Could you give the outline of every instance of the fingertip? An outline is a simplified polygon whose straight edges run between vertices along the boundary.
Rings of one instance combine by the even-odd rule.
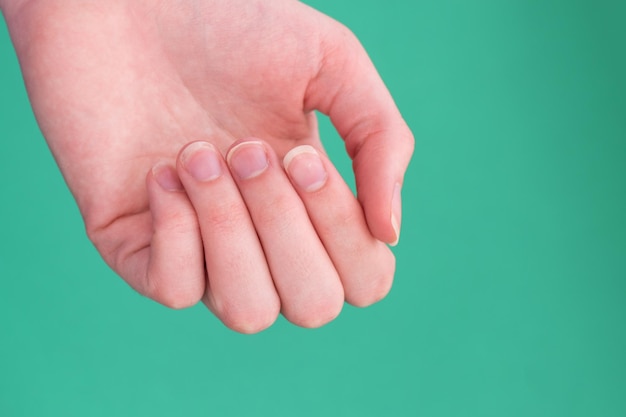
[[[401,203],[399,193],[399,187],[396,182],[396,185],[386,186],[380,186],[377,190],[373,184],[368,184],[367,189],[361,189],[358,193],[358,197],[363,207],[367,224],[370,231],[374,238],[391,246],[396,246],[399,242],[401,226]]]
[[[283,314],[287,320],[300,327],[312,329],[321,327],[329,323],[338,317],[343,309],[345,298],[345,294],[340,284],[336,288],[332,289],[322,296],[314,297],[310,297],[304,302],[289,306],[283,305]]]
[[[393,284],[396,264],[394,254],[385,246],[384,250],[377,253],[381,260],[376,264],[378,268],[369,270],[371,271],[365,280],[360,281],[361,285],[353,286],[350,292],[346,291],[346,302],[356,307],[363,308],[370,306],[384,299],[389,293]]]
[[[209,288],[203,296],[202,301],[205,305],[227,328],[238,333],[245,334],[255,334],[267,329],[275,322],[280,314],[281,307],[281,303],[280,299],[275,291],[270,291],[266,293],[262,291],[254,291],[253,299],[246,300],[229,298],[221,297],[216,297],[215,288]]]
[[[276,321],[280,313],[280,302],[276,296],[276,302],[265,305],[259,301],[256,305],[243,305],[233,306],[229,309],[222,308],[214,314],[225,324],[223,325],[236,332],[244,334],[255,334],[267,329]]]
[[[354,169],[357,186],[357,196],[363,207],[369,229],[375,238],[392,246],[397,245],[401,234],[402,216],[402,192],[404,176],[413,151],[412,141],[387,142],[384,137],[380,136],[366,140],[354,156]]]
[[[192,307],[194,306],[202,299],[204,291],[204,286],[195,286],[187,288],[180,288],[170,285],[164,285],[164,279],[152,279],[149,280],[156,282],[146,293],[146,296],[168,308],[175,310],[180,310]]]

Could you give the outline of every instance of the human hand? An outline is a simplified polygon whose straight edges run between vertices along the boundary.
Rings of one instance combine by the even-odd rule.
[[[281,308],[289,320],[309,328],[323,324],[338,314],[344,299],[356,305],[367,305],[383,297],[392,282],[393,256],[380,241],[391,243],[398,238],[400,217],[399,188],[412,151],[412,136],[359,42],[344,27],[298,2],[289,0],[137,1],[112,1],[105,4],[65,0],[46,2],[32,0],[3,6],[38,122],[80,208],[89,235],[107,263],[138,291],[173,308],[195,304],[200,298],[230,327],[243,332],[258,331],[272,323]],[[292,148],[306,144],[322,151],[314,113],[316,109],[331,116],[354,162],[359,205],[322,153],[321,160],[328,176],[323,187],[312,193],[290,186],[279,162]],[[222,175],[210,182],[192,180],[185,153],[175,160],[181,147],[199,139],[214,144]],[[247,148],[261,146],[270,161],[263,173],[247,181],[230,173],[221,157],[240,138],[259,137],[267,141],[232,148],[230,167]],[[160,188],[156,179],[178,181],[171,167],[175,164],[186,193]],[[291,161],[315,157],[305,151]]]

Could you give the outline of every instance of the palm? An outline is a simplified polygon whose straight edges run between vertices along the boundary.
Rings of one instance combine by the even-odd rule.
[[[60,20],[66,19],[70,29],[91,34],[88,40],[69,31],[58,32],[59,26],[48,28],[47,40],[58,45],[37,45],[56,55],[37,63],[36,68],[50,73],[52,78],[28,80],[38,118],[88,223],[98,228],[118,218],[148,210],[144,179],[151,166],[159,159],[174,159],[179,149],[190,141],[202,139],[211,141],[224,151],[234,140],[251,135],[266,139],[281,156],[298,141],[313,141],[317,136],[314,115],[303,111],[305,89],[319,63],[320,46],[316,33],[302,28],[315,28],[318,22],[296,21],[301,4],[289,2],[268,3],[283,10],[265,14],[265,20],[252,15],[258,7],[268,7],[266,2],[218,2],[220,7],[204,2],[183,2],[178,6],[148,8],[137,4],[116,11],[81,10],[79,15],[59,16]],[[208,25],[204,18],[210,11],[213,21],[224,19],[224,25]],[[226,17],[236,12],[239,16],[234,27]],[[294,26],[276,25],[280,19],[290,19]],[[36,101],[37,94],[46,95],[46,100]]]

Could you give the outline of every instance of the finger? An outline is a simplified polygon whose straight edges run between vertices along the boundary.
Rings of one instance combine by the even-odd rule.
[[[346,301],[354,305],[362,307],[370,305],[382,299],[390,291],[395,268],[395,258],[387,246],[372,236],[367,226],[361,206],[330,161],[313,147],[308,145],[302,145],[291,150],[284,158],[284,165],[290,179],[306,207],[309,216],[319,236],[339,273],[344,288]]]
[[[273,284],[263,251],[247,209],[222,157],[212,145],[206,142],[196,142],[184,147],[178,159],[178,171],[182,182],[196,212],[200,227],[209,282],[209,288],[206,301],[210,309],[231,329],[245,333],[254,333],[269,327],[276,319],[280,311],[280,301]]]
[[[349,154],[352,159],[356,181],[358,198],[364,209],[369,228],[375,237],[390,244],[396,244],[400,234],[401,212],[401,190],[405,172],[412,154],[414,145],[413,137],[388,91],[362,46],[350,31],[334,21],[327,29],[323,45],[328,45],[322,52],[320,70],[310,83],[305,96],[305,111],[318,110],[328,115],[344,140]]]
[[[197,221],[193,208],[184,191],[174,168],[161,162],[155,166],[147,178],[147,182],[153,233],[149,246],[135,253],[127,267],[135,268],[134,276],[141,277],[140,291],[149,297],[171,308],[181,308],[195,305],[203,296],[205,289],[205,277],[202,247]]]
[[[339,313],[343,305],[344,298],[343,289],[337,273],[307,214],[305,207],[287,178],[276,156],[269,146],[259,140],[247,140],[239,143],[232,147],[227,155],[228,163],[247,206],[262,244],[282,305],[282,311],[287,319],[298,325],[306,327],[318,327],[334,319]]]

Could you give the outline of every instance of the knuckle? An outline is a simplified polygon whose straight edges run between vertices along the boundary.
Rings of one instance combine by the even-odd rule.
[[[213,230],[217,233],[230,235],[237,232],[244,221],[248,221],[248,215],[246,210],[239,201],[223,204],[203,214],[201,223],[208,225]]]
[[[367,307],[380,301],[388,295],[392,287],[395,271],[395,259],[390,251],[391,257],[378,269],[372,274],[360,283],[359,288],[346,291],[346,301],[350,304],[357,307]]]
[[[199,301],[199,297],[191,296],[187,294],[177,294],[167,293],[163,296],[155,300],[157,301],[170,309],[179,310],[191,307],[195,305]]]
[[[187,233],[190,231],[196,230],[198,226],[196,216],[192,213],[185,211],[179,210],[153,217],[153,227],[155,231],[171,233]]]
[[[348,296],[347,297],[347,302],[352,305],[358,307],[368,307],[384,299],[389,293],[391,289],[393,280],[393,276],[385,275],[380,275],[375,278],[370,280],[367,290],[362,290]]]
[[[199,302],[202,296],[202,292],[194,288],[179,288],[156,283],[153,284],[154,280],[150,280],[146,291],[145,292],[146,296],[171,309],[178,310],[188,308],[193,306]]]
[[[188,294],[175,294],[169,293],[164,297],[162,297],[160,303],[171,309],[178,310],[188,308],[194,306],[198,302],[200,297],[195,296]]]
[[[302,212],[300,211],[302,206],[293,203],[299,200],[294,200],[293,195],[284,193],[274,196],[271,201],[255,210],[255,220],[258,224],[267,225],[269,229],[287,230],[291,230],[293,225],[300,217]]]
[[[329,323],[335,319],[341,312],[344,303],[343,294],[340,294],[341,296],[326,297],[293,312],[291,314],[287,313],[286,317],[293,323],[301,327],[308,328],[317,328]]]
[[[319,234],[323,236],[331,237],[337,240],[345,240],[345,230],[352,230],[355,224],[358,225],[363,223],[362,212],[356,209],[351,199],[348,203],[343,199],[337,198],[335,203],[324,211],[316,214],[320,221],[315,227]],[[366,248],[367,243],[354,239],[354,244],[349,248],[356,253]]]
[[[218,316],[225,326],[234,331],[244,334],[253,334],[258,333],[270,327],[277,319],[280,310],[278,306],[262,306],[238,307],[223,305],[217,313]]]

